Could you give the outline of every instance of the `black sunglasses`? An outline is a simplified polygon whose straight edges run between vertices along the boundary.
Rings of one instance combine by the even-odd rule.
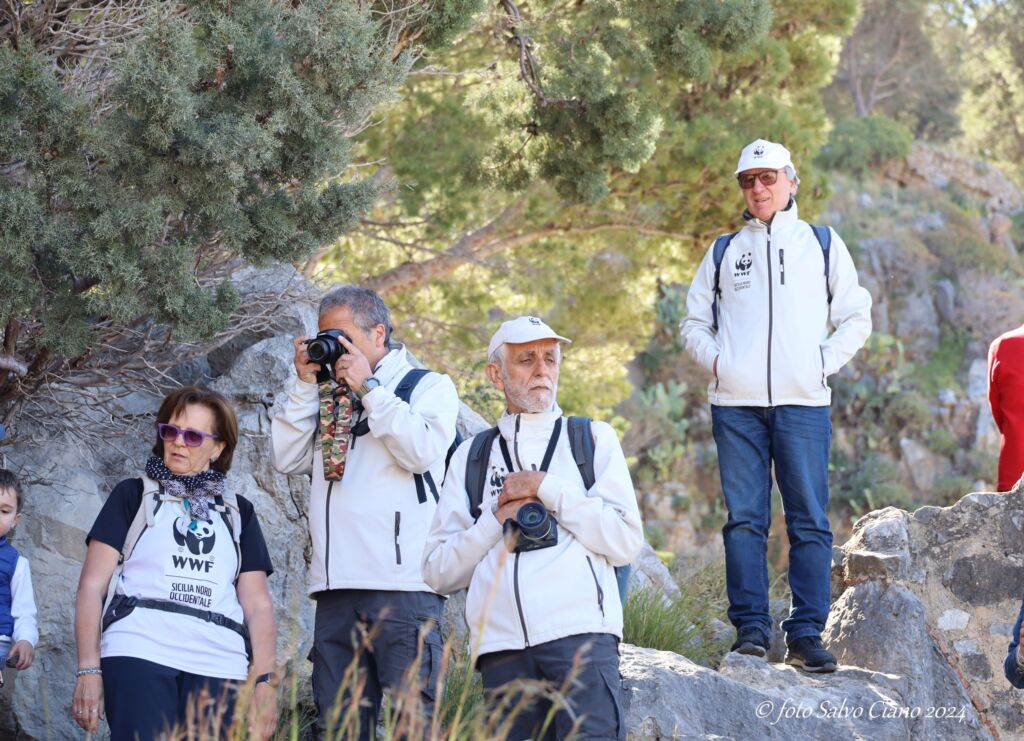
[[[218,435],[197,430],[190,428],[180,428],[175,425],[168,423],[157,423],[156,427],[161,440],[166,443],[171,443],[176,441],[181,436],[185,445],[193,448],[201,446],[206,438],[219,439]]]

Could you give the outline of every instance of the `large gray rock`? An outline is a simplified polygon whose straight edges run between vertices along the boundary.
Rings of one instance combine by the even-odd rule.
[[[839,595],[832,608],[824,637],[842,662],[903,677],[906,702],[923,707],[965,707],[964,731],[1013,739],[1024,737],[1024,697],[1004,679],[1002,665],[1020,604],[1021,585],[1024,581],[1024,493],[1018,490],[1007,494],[973,493],[948,508],[924,507],[910,514],[891,508],[869,514],[858,522],[832,575]],[[929,739],[942,731],[926,717],[916,730]]]
[[[815,739],[819,741],[857,739],[878,741],[914,738],[966,739],[990,737],[953,718],[931,724],[937,736],[916,736],[921,720],[903,696],[905,681],[900,677],[858,668],[842,667],[837,673],[823,676],[806,674],[787,666],[768,663],[758,658],[728,653],[718,672],[695,664],[676,654],[623,645],[620,669],[623,677],[623,699],[629,740],[652,739]]]

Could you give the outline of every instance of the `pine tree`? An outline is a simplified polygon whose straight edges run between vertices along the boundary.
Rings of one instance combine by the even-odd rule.
[[[836,37],[848,31],[856,8],[853,0],[806,0],[790,3],[659,0],[655,2],[531,3],[528,9],[502,2],[451,47],[426,56],[411,73],[402,98],[362,140],[360,155],[367,163],[384,159],[398,186],[355,231],[323,255],[339,277],[362,280],[388,295],[407,337],[434,364],[457,374],[466,369],[465,357],[476,359],[498,320],[518,312],[541,313],[575,339],[559,397],[570,410],[604,414],[629,392],[624,365],[648,336],[657,279],[685,280],[714,235],[736,227],[743,205],[732,172],[740,147],[759,135],[787,142],[801,166],[800,206],[811,214],[826,192],[811,159],[823,140],[828,120],[818,92],[833,74]],[[490,398],[477,373],[467,372],[462,391]]]
[[[224,327],[238,303],[224,275],[238,257],[253,263],[302,260],[321,245],[332,242],[356,225],[377,197],[378,187],[372,179],[351,177],[352,137],[366,126],[373,111],[391,98],[425,45],[445,44],[469,23],[483,0],[409,3],[395,11],[391,3],[253,0],[191,0],[181,3],[81,3],[59,0],[46,3],[8,2],[0,17],[0,314],[0,402],[14,398],[54,372],[99,362],[92,348],[134,335],[203,338]]]

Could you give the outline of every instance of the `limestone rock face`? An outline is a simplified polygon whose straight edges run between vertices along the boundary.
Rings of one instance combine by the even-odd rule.
[[[924,507],[911,514],[892,508],[870,513],[858,522],[832,575],[839,595],[833,605],[824,637],[841,662],[904,677],[907,702],[922,706],[965,706],[976,717],[982,730],[996,731],[1002,739],[1024,737],[1024,697],[1004,679],[1002,666],[1020,605],[1024,570],[1024,493],[1016,490],[1008,494],[973,493],[948,508]],[[925,721],[915,731],[914,737],[938,737],[939,728]]]

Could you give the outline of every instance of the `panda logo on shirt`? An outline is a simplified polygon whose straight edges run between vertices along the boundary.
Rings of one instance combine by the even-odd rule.
[[[191,518],[178,518],[173,525],[173,533],[175,542],[180,546],[186,546],[193,555],[207,555],[213,550],[215,543],[215,531],[212,524],[201,520],[197,521],[194,529],[190,528]]]

